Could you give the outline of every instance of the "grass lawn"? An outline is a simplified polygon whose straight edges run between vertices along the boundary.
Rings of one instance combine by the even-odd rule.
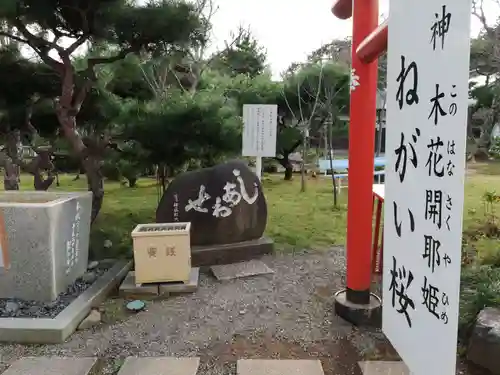
[[[288,250],[329,246],[333,244],[341,244],[345,243],[346,199],[346,189],[340,195],[340,209],[333,210],[333,199],[331,191],[331,180],[323,178],[309,180],[306,193],[300,195],[300,175],[291,182],[283,181],[280,175],[265,177],[264,186],[268,204],[268,219],[267,234],[275,240],[279,250]],[[103,208],[93,226],[91,245],[93,253],[106,257],[122,255],[131,255],[131,242],[130,233],[137,223],[154,222],[155,212],[159,198],[155,180],[151,179],[141,179],[136,188],[129,188],[115,182],[106,182]],[[74,175],[60,175],[60,187],[53,186],[50,190],[86,190],[86,183],[83,177],[77,181],[72,181]],[[22,176],[22,190],[32,189],[30,176]],[[103,249],[104,240],[111,240],[113,244],[112,249]]]
[[[473,256],[477,254],[481,263],[491,264],[500,267],[500,251],[499,214],[500,202],[496,202],[490,207],[487,206],[484,198],[486,192],[500,196],[500,162],[474,165],[469,168],[466,182],[464,208],[464,250],[473,251]],[[494,222],[494,227],[489,224],[490,220]]]
[[[275,239],[278,249],[286,251],[346,244],[347,189],[340,192],[339,209],[334,209],[330,178],[320,177],[308,180],[306,193],[300,193],[300,175],[295,176],[293,181],[283,181],[281,175],[265,176],[264,186],[269,212],[267,235]],[[159,199],[155,181],[151,179],[141,179],[136,188],[129,188],[115,182],[106,182],[104,204],[101,212],[93,227],[91,244],[94,255],[102,252],[105,239],[113,242],[112,249],[103,251],[105,257],[131,254],[131,246],[130,232],[137,223],[154,222],[155,210]],[[478,164],[470,168],[467,179],[464,215],[464,231],[474,229],[484,223],[484,205],[482,199],[483,194],[496,186],[500,188],[500,163]],[[498,247],[496,240],[481,236],[472,239],[466,235],[467,244],[476,247],[489,254]],[[77,181],[72,181],[73,175],[60,175],[61,186],[51,188],[59,190],[72,190],[87,189],[84,177]],[[28,176],[22,176],[22,189],[32,189],[32,179]]]

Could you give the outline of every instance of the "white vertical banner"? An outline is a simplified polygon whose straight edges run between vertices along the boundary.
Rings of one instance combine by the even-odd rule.
[[[466,138],[470,41],[470,18],[471,0],[391,0],[388,48],[388,73],[386,154],[387,158],[384,225],[383,294],[383,330],[413,375],[455,375],[459,305]]]
[[[242,153],[243,156],[270,157],[276,156],[277,117],[277,105],[244,104],[243,107],[243,120],[244,126],[243,130]]]

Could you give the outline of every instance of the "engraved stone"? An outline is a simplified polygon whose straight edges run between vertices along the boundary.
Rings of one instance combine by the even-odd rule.
[[[88,192],[67,193],[63,192],[14,192],[9,191],[0,193],[0,242],[1,246],[0,257],[0,298],[16,298],[39,301],[52,301],[87,270],[92,193]]]

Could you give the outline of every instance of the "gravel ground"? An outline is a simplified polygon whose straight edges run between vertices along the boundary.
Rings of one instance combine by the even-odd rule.
[[[67,290],[59,295],[55,301],[48,303],[18,299],[8,298],[0,299],[0,318],[7,318],[11,317],[22,318],[54,318],[82,293],[87,289],[101,276],[109,269],[108,265],[97,265],[91,269],[82,277],[76,280],[72,285],[68,286]]]
[[[326,375],[361,375],[356,363],[359,359],[393,360],[398,357],[379,331],[359,330],[344,322],[333,314],[333,294],[344,285],[345,258],[343,249],[335,248],[327,251],[264,257],[265,263],[275,270],[275,274],[221,282],[217,282],[211,275],[202,275],[199,290],[194,294],[175,297],[164,301],[150,302],[146,310],[121,322],[103,324],[92,330],[75,333],[65,344],[48,346],[0,345],[0,361],[5,365],[23,356],[97,356],[103,359],[103,374],[116,372],[123,358],[130,356],[201,356],[200,375],[224,375],[235,374],[236,360],[242,358],[320,358]],[[121,300],[110,300],[104,307],[104,321],[111,321],[124,318]]]

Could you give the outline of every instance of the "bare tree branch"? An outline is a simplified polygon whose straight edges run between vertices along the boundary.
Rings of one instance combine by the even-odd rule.
[[[79,38],[66,49],[66,53],[69,55],[71,55],[81,46],[86,42],[88,38],[84,36],[83,36]]]
[[[195,92],[200,78],[204,71],[211,65],[213,61],[233,47],[241,38],[247,30],[240,26],[236,33],[232,33],[230,41],[225,41],[225,48],[218,51],[207,58],[206,54],[212,34],[213,25],[212,20],[219,8],[215,4],[215,0],[198,0],[194,3],[197,15],[204,20],[205,27],[203,33],[208,41],[204,43],[187,45],[176,53],[171,53],[167,56],[162,57],[156,67],[161,71],[154,71],[155,69],[148,71],[142,68],[142,72],[146,81],[152,89],[155,95],[163,95],[167,89],[168,81],[168,75],[173,75],[179,86],[186,92]],[[182,75],[188,75],[192,86],[188,89],[182,84],[183,80]],[[179,67],[183,68],[181,74]],[[148,74],[148,78],[144,75]]]
[[[27,44],[29,43],[28,40],[25,39],[17,36],[11,33],[6,32],[2,31],[0,31],[0,36],[3,36],[13,40],[22,43]]]
[[[58,52],[62,52],[65,50],[56,43],[43,38],[36,35],[30,32],[26,26],[19,20],[15,20],[13,23],[19,33],[24,37],[25,41],[24,43],[30,46],[44,62],[58,72],[62,74],[64,69],[63,64],[50,57],[49,54],[51,50],[55,50]]]
[[[324,65],[325,64],[321,63],[321,67],[319,77],[318,87],[317,90],[314,104],[308,121],[308,123],[309,125],[315,113],[317,107],[318,101],[322,88],[323,72]]]
[[[84,73],[85,80],[75,96],[71,92],[71,104],[72,110],[78,113],[88,93],[97,79],[95,71],[96,65],[112,63],[123,59],[132,51],[128,50],[122,50],[119,54],[109,57],[99,57],[89,58],[87,61],[87,68]],[[63,78],[68,79],[67,83],[69,86],[70,78],[72,83],[74,74],[73,69],[69,60],[69,55],[65,55],[63,59],[65,66],[70,67]],[[64,82],[63,85],[63,94],[62,98],[64,98]],[[73,84],[71,84],[71,90],[73,90]]]

